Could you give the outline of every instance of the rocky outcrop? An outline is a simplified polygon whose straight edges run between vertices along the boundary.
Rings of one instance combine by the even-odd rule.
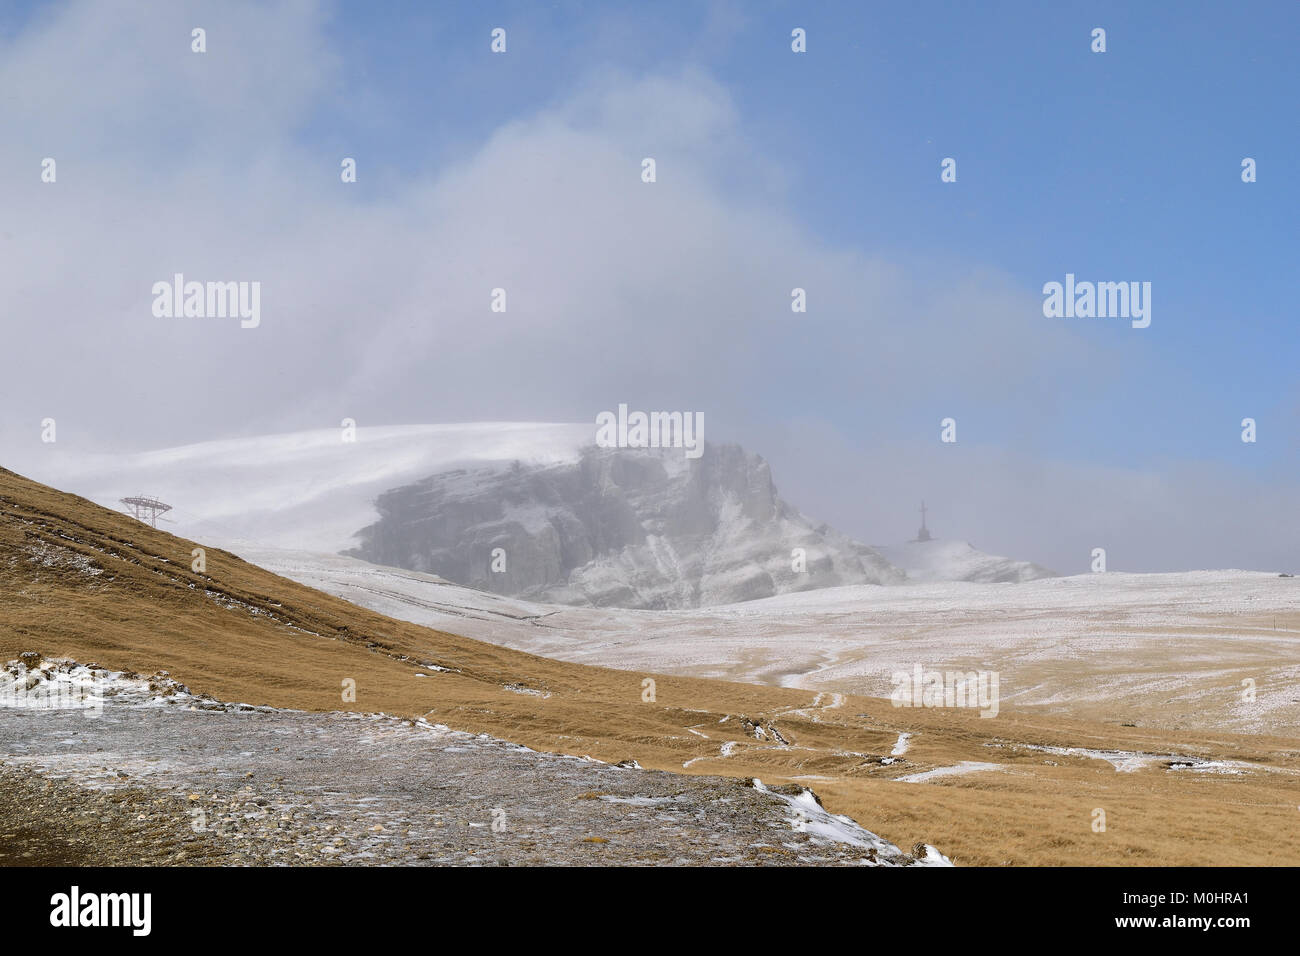
[[[685,608],[750,600],[787,592],[842,585],[899,583],[904,577],[875,551],[805,517],[778,496],[766,462],[735,445],[708,446],[700,459],[686,459],[680,449],[586,449],[574,463],[445,472],[381,495],[376,503],[381,519],[359,533],[360,546],[347,553],[368,561],[436,574],[448,580],[497,593],[553,603],[657,609]]]
[[[932,539],[893,546],[877,546],[877,550],[893,564],[906,572],[909,582],[959,581],[978,583],[1017,583],[1058,576],[1054,571],[1030,562],[984,553],[964,541]]]

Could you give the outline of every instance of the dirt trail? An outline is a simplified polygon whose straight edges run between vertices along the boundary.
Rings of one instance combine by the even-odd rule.
[[[399,718],[223,706],[179,694],[167,699],[109,700],[97,717],[74,711],[9,710],[0,715],[0,753],[6,754],[0,815],[6,846],[0,863],[430,864],[586,864],[909,865],[912,858],[851,822],[833,818],[797,787],[775,792],[727,778],[687,776],[537,752],[496,739]]]

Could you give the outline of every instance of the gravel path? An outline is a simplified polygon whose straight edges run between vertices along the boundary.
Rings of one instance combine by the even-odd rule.
[[[490,737],[384,716],[309,713],[223,704],[192,696],[156,677],[137,691],[120,679],[97,717],[74,711],[0,707],[0,863],[446,864],[573,865],[606,864],[910,864],[914,859],[845,818],[828,815],[807,790],[762,787],[735,779],[687,776],[537,752]]]

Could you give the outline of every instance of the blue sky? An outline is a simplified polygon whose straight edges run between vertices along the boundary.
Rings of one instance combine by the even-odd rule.
[[[789,177],[776,197],[818,237],[909,261],[988,263],[1034,289],[1070,270],[1080,278],[1150,280],[1157,313],[1152,328],[1138,333],[1118,323],[1078,320],[1081,334],[1109,341],[1130,357],[1122,369],[1098,369],[1097,388],[1060,402],[1054,440],[1040,436],[1044,448],[1112,462],[1142,461],[1169,455],[1269,462],[1295,443],[1297,412],[1294,369],[1300,356],[1292,312],[1298,191],[1288,161],[1300,152],[1295,116],[1300,5],[1278,2],[1227,6],[1209,3],[675,4],[388,4],[379,11],[344,5],[332,29],[352,75],[385,98],[380,116],[321,114],[310,133],[342,145],[362,136],[394,178],[460,156],[501,124],[544,107],[601,65],[631,71],[694,66],[717,78],[733,97],[753,143]],[[480,55],[490,25],[508,27],[510,55],[497,60]],[[1242,459],[1238,422],[1256,416],[1268,438]],[[937,165],[946,155],[958,158],[958,184],[940,185]],[[809,53],[790,55],[789,29],[797,24],[809,32]],[[1258,160],[1259,182],[1243,185],[1239,175],[1243,156]],[[980,432],[997,441],[1013,437],[991,413]],[[846,422],[857,412],[834,405],[811,411]],[[1107,53],[1090,51],[1091,29],[1107,29]],[[934,407],[961,400],[940,390]],[[919,423],[935,416],[927,406],[914,410]]]
[[[335,424],[344,414],[372,424],[487,419],[586,420],[617,405],[705,411],[711,440],[734,438],[771,458],[780,487],[804,508],[868,539],[891,540],[912,529],[912,512],[861,500],[864,473],[885,498],[933,497],[938,521],[988,547],[1062,566],[1097,536],[1130,534],[1134,566],[1174,566],[1194,544],[1157,525],[1133,526],[1160,508],[1167,522],[1235,500],[1216,532],[1243,566],[1294,554],[1294,532],[1277,529],[1300,453],[1292,283],[1297,246],[1297,3],[390,3],[177,0],[173,5],[11,2],[0,9],[1,201],[5,206],[7,312],[47,317],[11,327],[0,437],[30,442],[29,422],[57,412],[69,444],[137,448]],[[211,324],[157,324],[142,293],[172,270],[264,280],[268,318],[254,335]],[[1151,282],[1153,323],[1042,317],[1042,285],[1070,272],[1082,280]],[[55,384],[13,355],[57,351],[65,378],[116,390],[114,407]],[[485,289],[510,285],[511,317],[484,319]],[[29,171],[46,155],[59,155],[59,186],[41,186]],[[1076,529],[1044,529],[1066,502],[1081,512]],[[959,445],[938,448],[939,419],[958,419]],[[187,48],[191,25],[209,30],[209,52],[197,58]],[[644,155],[659,158],[659,183],[640,184],[637,166]],[[789,288],[808,286],[809,315],[789,314]],[[339,186],[339,157],[358,158],[359,183]],[[489,53],[489,32],[508,30],[508,54]],[[1239,422],[1258,419],[1259,443],[1242,444]],[[790,52],[791,28],[807,29],[808,53]],[[940,183],[940,160],[957,159],[958,182]],[[1240,182],[1244,156],[1258,161],[1258,183]],[[1092,28],[1107,30],[1107,53],[1090,52]]]

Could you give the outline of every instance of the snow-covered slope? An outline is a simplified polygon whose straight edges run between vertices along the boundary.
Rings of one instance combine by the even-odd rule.
[[[1033,563],[987,554],[962,541],[932,539],[927,541],[914,541],[899,545],[874,547],[892,564],[906,572],[908,580],[919,582],[958,581],[981,583],[1007,583],[1027,581],[1056,576],[1055,572]]]
[[[359,427],[354,442],[344,442],[342,429],[328,429],[208,442],[136,454],[83,456],[62,442],[48,447],[50,453],[17,465],[26,476],[121,511],[120,498],[129,495],[151,494],[174,506],[161,527],[178,534],[241,552],[252,545],[334,552],[353,546],[355,532],[379,519],[373,503],[381,492],[453,468],[509,468],[515,461],[544,465],[577,458],[579,448],[593,439],[591,425],[528,423],[472,423],[443,425]]]
[[[921,664],[928,669],[991,670],[1000,673],[1002,702],[1113,721],[1119,715],[1143,725],[1300,735],[1300,707],[1294,691],[1300,672],[1296,654],[1300,636],[1293,623],[1300,579],[1259,572],[1205,571],[1162,574],[1105,573],[1046,578],[1008,587],[962,582],[908,583],[893,587],[852,586],[793,593],[731,605],[672,611],[557,606],[521,601],[451,584],[430,575],[380,567],[347,557],[270,551],[247,556],[269,570],[393,617],[558,659],[648,673],[670,673],[882,697],[892,693],[891,673]],[[1239,690],[1247,677],[1260,687],[1257,699],[1245,700]]]

